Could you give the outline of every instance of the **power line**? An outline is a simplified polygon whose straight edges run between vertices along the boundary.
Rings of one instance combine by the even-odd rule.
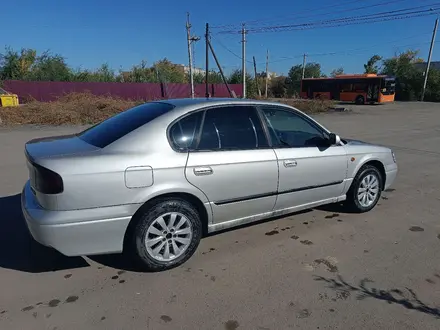
[[[242,57],[231,50],[221,42],[218,38],[214,38],[220,46],[233,55],[239,59],[242,60]],[[249,60],[247,60],[245,61],[252,64],[253,62]],[[213,38],[212,35],[211,38]]]
[[[323,22],[332,22],[348,20],[363,19],[375,18],[380,17],[388,17],[396,15],[402,15],[411,14],[409,13],[401,13],[403,12],[412,10],[425,8],[433,6],[437,6],[440,5],[440,3],[434,3],[436,4],[432,4],[421,6],[413,7],[402,9],[383,12],[375,13],[373,14],[361,15],[349,17],[335,19],[320,21]],[[431,8],[427,10],[417,11],[412,12],[412,13],[416,13],[428,11],[432,11],[432,8]],[[401,14],[396,14],[399,13]]]
[[[332,56],[340,54],[351,55],[357,54],[360,50],[361,51],[369,50],[370,48],[381,44],[374,44],[367,47],[351,49],[341,51],[322,53],[308,53],[306,57],[312,57],[316,58],[317,57]],[[279,58],[268,62],[269,64],[282,62],[285,61],[303,58],[304,54],[300,54],[291,56]],[[421,42],[409,44],[399,45],[394,44],[390,47],[396,48],[405,47],[410,47],[429,44],[431,42],[427,41],[425,42]],[[222,68],[235,68],[240,69],[242,65],[235,64],[237,65],[223,65]],[[411,36],[413,37],[408,37],[399,40],[403,40],[410,39],[416,36]],[[267,62],[257,62],[257,65],[262,65]],[[425,33],[421,35],[426,35],[431,33]],[[434,43],[440,43],[440,40]]]
[[[320,53],[308,53],[307,56],[309,57],[313,57],[332,56],[342,54],[349,55],[358,53],[360,51],[370,50],[373,47],[382,45],[384,43],[376,43],[363,47],[357,48],[353,48],[339,51]],[[430,33],[423,33],[421,34],[413,35],[403,38],[401,38],[389,41],[388,43],[393,43],[392,47],[407,47],[425,44],[429,43],[429,41],[402,45],[398,45],[394,44],[394,43],[410,39],[427,35],[430,35]],[[295,55],[286,57],[280,57],[277,59],[272,60],[268,62],[269,64],[282,62],[290,60],[298,59],[302,58],[304,54]],[[243,58],[237,54],[224,45],[217,37],[216,39],[218,44],[223,48],[232,54],[237,58],[241,60]],[[261,65],[265,64],[265,62],[258,62],[257,65]],[[249,63],[252,61],[246,61]],[[237,64],[236,67],[240,67]],[[225,66],[228,67],[233,67],[231,66]]]
[[[332,55],[345,54],[349,55],[355,53],[359,51],[369,50],[373,47],[382,45],[384,43],[378,43],[363,47],[339,51],[322,53],[310,53],[306,55],[309,57],[332,56]],[[270,61],[269,63],[276,63],[294,59],[302,58],[304,54],[297,54],[299,55],[294,55],[290,57],[284,57]],[[421,33],[423,34],[414,35],[403,38],[397,39],[393,41],[389,41],[389,43],[393,43],[418,37],[426,35],[430,35],[432,33]],[[426,41],[421,43],[405,45],[391,45],[397,47],[408,47],[413,45],[426,44]]]
[[[424,10],[402,13],[388,14],[383,14],[383,13],[367,16],[347,17],[329,20],[298,24],[284,25],[273,26],[256,28],[247,30],[251,33],[274,32],[313,29],[324,27],[337,27],[341,26],[365,24],[371,23],[405,19],[426,16],[435,15],[438,13],[430,9]],[[234,30],[232,31],[225,31],[219,33],[235,34],[238,32]],[[440,8],[436,8],[437,11]]]
[[[232,27],[241,26],[243,23],[247,25],[251,25],[257,23],[267,20],[268,19],[254,19],[256,20],[252,20],[234,24],[228,24],[215,26],[211,27],[214,29],[218,29],[228,27]],[[347,3],[352,3],[363,2],[366,0],[347,0],[349,1],[345,1],[327,6],[319,7],[315,9],[314,10],[314,11],[318,11],[323,9],[340,7],[341,6],[349,4]],[[293,14],[278,16],[276,17],[284,18],[293,16],[298,14],[299,13],[309,12],[309,10],[303,10]]]
[[[308,23],[276,26],[255,28],[246,30],[254,33],[269,32],[280,32],[286,30],[301,30],[318,28],[323,27],[333,27],[364,24],[378,22],[382,22],[394,20],[399,20],[418,17],[434,15],[438,14],[439,7],[426,9],[425,8],[440,5],[440,3],[432,3],[432,4],[381,12],[370,14],[338,18],[334,19],[317,21]],[[370,45],[369,47],[359,48],[333,52],[313,54],[307,54],[311,57],[328,56],[340,54],[350,54],[350,52],[358,52],[362,50],[368,50],[375,45]],[[216,38],[219,45],[238,59],[242,60],[242,57],[224,45],[221,41]],[[269,61],[269,63],[274,63],[303,57],[303,54]],[[402,38],[396,41],[408,39],[415,37],[420,37],[420,33],[419,35]],[[231,34],[236,31],[221,31],[220,33],[224,34],[226,33]],[[405,47],[411,45],[402,45],[394,47]],[[251,61],[247,61],[246,62],[251,63]],[[258,63],[259,65],[265,63]]]
[[[352,55],[359,54],[359,51],[364,51],[368,49],[360,49],[358,50],[348,50],[339,52],[327,53],[323,53],[307,54],[307,57],[315,58],[317,57],[330,56],[339,55],[337,54]],[[400,47],[408,47],[424,45],[431,43],[428,41],[425,42],[422,42],[410,44],[400,45],[393,45],[391,46],[395,48]],[[302,58],[304,56],[302,55],[295,55],[297,56],[288,57],[281,59],[272,61],[269,63],[276,63],[289,60]]]
[[[323,27],[336,27],[340,26],[364,24],[402,19],[434,15],[438,14],[438,8],[433,8],[422,10],[414,10],[434,6],[438,6],[440,3],[433,4],[408,8],[397,10],[365,15],[350,17],[346,17],[328,20],[324,20],[312,22],[296,24],[259,27],[247,29],[249,33],[280,32],[285,31],[300,30],[313,29]],[[237,34],[238,30],[224,30],[219,32],[219,34]]]
[[[404,1],[409,1],[407,0],[396,0],[392,1],[388,1],[388,2],[369,5],[353,8],[351,8],[343,10],[338,10],[337,14],[342,13],[351,12],[364,9],[369,9],[374,7],[385,6],[395,3],[398,3]],[[295,17],[295,20],[307,18],[310,18],[324,16],[335,14],[335,12],[326,12],[326,13],[307,15],[305,16]],[[425,0],[420,0],[423,1]],[[269,24],[264,24],[267,25]]]
[[[382,2],[353,8],[349,8],[342,10],[332,11],[323,13],[301,16],[296,16],[298,13],[307,12],[309,11],[301,11],[294,14],[286,15],[281,17],[285,18],[294,16],[293,18],[296,20],[307,18],[317,17],[335,14],[336,13],[350,12],[365,9],[369,9],[374,7],[387,6],[391,4],[396,3],[404,2],[410,0],[392,0],[394,1]],[[267,25],[271,22],[276,22],[281,21],[278,19],[260,19],[256,20],[243,22],[248,26],[257,25]],[[215,27],[216,29],[223,28],[227,28],[231,29],[235,28],[239,26],[239,24],[231,24]],[[348,4],[344,1],[342,4],[322,7],[313,10],[316,11],[320,9],[333,8]],[[361,1],[348,1],[351,3],[359,2]],[[422,2],[427,0],[418,0]],[[360,2],[365,2],[364,0]]]

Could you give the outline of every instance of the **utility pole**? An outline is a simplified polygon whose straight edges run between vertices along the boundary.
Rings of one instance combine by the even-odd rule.
[[[242,28],[242,74],[243,94],[243,98],[246,98],[246,50],[245,52],[246,34],[245,26],[243,23]]]
[[[425,73],[424,82],[422,91],[421,100],[423,103],[427,83],[428,75],[429,72],[432,55],[434,45],[435,41],[438,24],[439,19],[437,18],[435,22],[432,38],[430,47],[427,65]]]
[[[306,57],[308,55],[304,54],[303,56],[303,60],[302,73],[302,79],[304,79],[305,73]]]
[[[191,89],[191,98],[194,98],[194,79],[192,65],[193,63],[192,58],[191,41],[192,43],[190,29],[191,27],[189,15],[189,13],[187,13],[187,21],[186,25],[187,33],[188,55],[189,59],[189,70]]]
[[[209,25],[207,22],[206,25],[205,37],[206,49],[206,59],[205,57],[206,63],[205,84],[205,97],[208,98],[209,98],[209,85],[208,81],[209,73]]]
[[[256,89],[257,87],[259,97],[261,97],[261,91],[259,86],[257,72],[255,56],[253,56],[254,73],[255,79]]]
[[[267,48],[266,61],[266,71],[265,88],[265,97],[267,100],[268,96],[268,75],[269,75],[268,71],[269,55],[269,51]]]
[[[225,77],[221,66],[216,55],[212,46],[211,42],[208,39],[208,44],[215,61],[217,65],[221,76],[224,83],[225,84],[229,94],[232,97],[234,97],[232,92],[229,86]]]

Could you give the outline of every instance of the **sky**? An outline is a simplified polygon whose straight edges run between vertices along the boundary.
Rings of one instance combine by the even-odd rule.
[[[256,0],[191,1],[173,0],[164,1],[128,0],[123,1],[95,0],[23,0],[19,1],[5,1],[2,5],[2,35],[0,43],[0,54],[7,45],[14,49],[31,48],[41,52],[48,50],[65,57],[68,64],[73,68],[94,69],[107,62],[114,70],[127,70],[144,60],[151,65],[156,61],[166,57],[174,63],[188,64],[186,33],[186,12],[190,13],[193,34],[202,38],[194,46],[195,67],[204,67],[205,47],[203,40],[206,22],[211,26],[212,44],[221,64],[227,73],[241,66],[241,35],[220,33],[228,29],[224,25],[233,25],[233,31],[239,30],[242,22],[251,29],[255,27],[293,24],[393,11],[424,5],[440,4],[434,0],[390,0],[386,2],[378,0],[317,0],[311,1],[279,0],[274,3]],[[364,64],[374,53],[389,58],[396,53],[411,48],[420,50],[420,56],[426,60],[436,15],[402,20],[307,30],[255,33],[247,34],[246,57],[249,62],[255,55],[258,72],[265,70],[266,49],[270,51],[269,71],[285,75],[293,65],[302,64],[302,54],[307,53],[307,61],[320,63],[325,74],[341,66],[346,73],[362,73]],[[440,60],[440,49],[434,48],[433,60]],[[216,62],[210,57],[210,67],[214,68]],[[247,61],[247,70],[253,70],[252,64]]]

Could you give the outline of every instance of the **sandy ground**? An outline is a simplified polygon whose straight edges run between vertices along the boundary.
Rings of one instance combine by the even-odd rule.
[[[440,329],[440,224],[439,219],[440,201],[440,104],[397,103],[392,105],[351,107],[354,112],[320,115],[316,118],[342,136],[388,145],[395,150],[400,168],[399,176],[392,190],[385,192],[377,208],[367,214],[357,215],[345,213],[336,207],[328,207],[266,222],[205,238],[196,253],[185,265],[168,272],[152,274],[138,272],[116,255],[87,258],[68,258],[37,245],[28,237],[20,213],[20,191],[27,177],[23,153],[23,143],[34,137],[73,132],[79,128],[38,128],[0,129],[0,329],[192,329],[245,329],[266,330],[295,329]]]

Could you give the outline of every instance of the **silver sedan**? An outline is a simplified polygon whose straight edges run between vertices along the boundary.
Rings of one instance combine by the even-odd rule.
[[[382,191],[392,184],[398,174],[394,153],[389,148],[346,139],[342,139],[299,110],[282,104],[248,100],[228,99],[178,99],[143,104],[116,115],[76,135],[52,137],[29,141],[25,146],[29,177],[22,194],[22,208],[30,233],[41,244],[52,247],[68,256],[129,252],[149,271],[160,271],[180,265],[192,256],[204,234],[268,218],[332,203],[344,202],[346,207],[358,212],[370,211],[377,204]]]

